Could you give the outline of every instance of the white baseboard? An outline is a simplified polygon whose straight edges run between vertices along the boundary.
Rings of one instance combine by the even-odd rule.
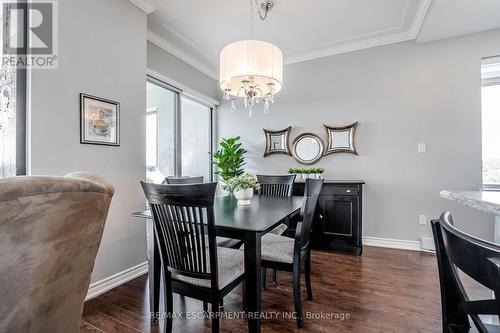
[[[372,237],[363,237],[363,245],[369,246],[389,248],[398,249],[418,251],[422,251],[421,242],[417,241],[402,240]]]
[[[148,262],[145,262],[130,268],[106,278],[91,284],[90,284],[85,301],[96,297],[114,288],[138,277],[148,272]]]

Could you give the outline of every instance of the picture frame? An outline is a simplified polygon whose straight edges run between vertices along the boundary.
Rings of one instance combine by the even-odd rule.
[[[290,132],[292,127],[291,126],[283,130],[275,131],[264,129],[263,130],[265,134],[266,140],[266,147],[264,157],[266,157],[272,154],[282,154],[291,155],[291,152],[289,144],[289,140]]]
[[[80,144],[88,144],[114,146],[120,146],[120,103],[115,101],[83,93],[80,93]]]

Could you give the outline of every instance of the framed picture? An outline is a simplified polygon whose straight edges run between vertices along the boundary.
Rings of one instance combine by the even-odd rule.
[[[81,140],[81,144],[92,144],[118,146],[120,145],[120,103],[102,98],[81,93],[80,96],[80,108],[81,116],[80,120]]]

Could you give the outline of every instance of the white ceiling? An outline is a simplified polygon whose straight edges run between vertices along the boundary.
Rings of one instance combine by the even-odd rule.
[[[500,0],[286,0],[274,0],[275,6],[266,21],[260,21],[254,6],[254,38],[272,42],[282,49],[286,63],[294,63],[351,51],[409,40],[427,41],[496,28],[500,28]],[[233,41],[251,38],[250,21],[250,0],[130,0],[148,8],[148,39],[213,77],[217,77],[219,53],[224,46]]]
[[[417,42],[424,42],[452,37],[462,35],[500,28],[500,0],[433,0],[432,4],[423,26],[417,38]]]

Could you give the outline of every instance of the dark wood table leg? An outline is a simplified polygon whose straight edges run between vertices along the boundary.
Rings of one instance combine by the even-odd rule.
[[[260,333],[261,329],[261,323],[260,319],[261,309],[261,243],[261,236],[259,233],[251,232],[247,232],[244,239],[245,245],[244,249],[246,282],[245,281],[246,302],[248,314],[248,327],[250,333]]]
[[[150,218],[147,222],[148,230],[148,237],[147,241],[148,253],[148,273],[149,291],[149,295],[150,311],[152,315],[152,319],[158,320],[158,318],[160,295],[161,271],[161,263],[159,251],[154,233],[153,222]]]

